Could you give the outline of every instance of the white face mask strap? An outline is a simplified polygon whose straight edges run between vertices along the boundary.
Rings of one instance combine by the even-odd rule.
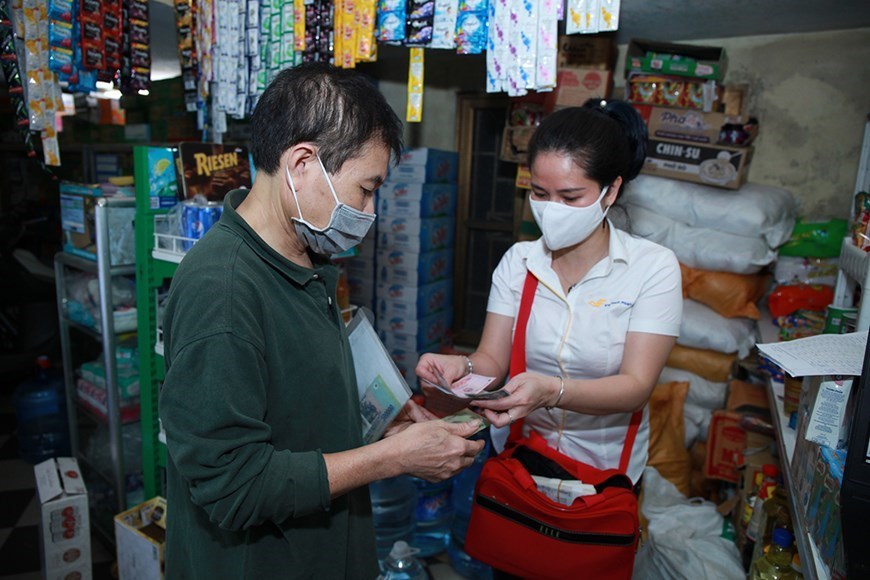
[[[599,198],[596,202],[596,203],[600,204],[603,199],[607,194],[609,190],[609,186],[605,186],[603,189],[601,194]],[[603,211],[603,216],[607,216],[606,215],[611,205],[607,205]]]
[[[301,212],[301,208],[298,201],[298,198],[289,167],[285,166],[285,171],[289,186],[293,195],[294,201],[297,206],[297,210],[299,214],[299,219],[304,222],[304,219]]]
[[[335,200],[337,206],[341,204],[334,189],[333,185],[329,176],[321,159],[317,153],[316,157],[320,165],[329,188]]]

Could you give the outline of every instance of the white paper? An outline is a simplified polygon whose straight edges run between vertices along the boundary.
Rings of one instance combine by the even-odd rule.
[[[399,413],[411,396],[410,388],[361,309],[348,326],[348,336],[353,356],[363,427],[363,439],[366,444],[377,441]]]
[[[757,344],[760,353],[778,365],[793,377],[832,375],[861,376],[868,331],[838,335],[826,334],[794,340],[790,342]]]

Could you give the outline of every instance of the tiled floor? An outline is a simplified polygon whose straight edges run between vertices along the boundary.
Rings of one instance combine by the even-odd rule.
[[[32,466],[19,458],[15,434],[15,416],[11,401],[13,387],[0,380],[0,580],[37,580],[42,578],[39,551],[38,531],[39,507],[34,481]],[[111,579],[114,554],[106,548],[98,537],[94,536],[92,540],[93,578],[97,580]]]

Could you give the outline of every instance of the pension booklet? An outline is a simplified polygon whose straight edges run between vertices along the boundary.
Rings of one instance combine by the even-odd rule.
[[[375,331],[363,309],[359,309],[347,327],[349,341],[353,357],[361,411],[363,440],[367,444],[378,440],[400,412],[412,395],[411,390]]]

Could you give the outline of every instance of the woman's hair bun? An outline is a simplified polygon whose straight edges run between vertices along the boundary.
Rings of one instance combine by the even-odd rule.
[[[639,113],[634,107],[622,100],[608,100],[592,98],[584,104],[584,108],[596,110],[617,122],[623,129],[629,144],[630,152],[630,159],[626,181],[630,181],[638,175],[645,161],[648,141],[648,131],[646,125]]]

